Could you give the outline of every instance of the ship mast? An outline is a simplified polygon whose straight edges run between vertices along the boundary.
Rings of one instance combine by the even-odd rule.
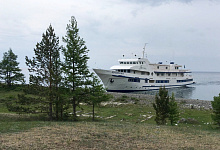
[[[149,43],[145,43],[144,47],[143,50],[144,48],[143,53],[143,57],[144,59],[145,51],[146,44],[147,44]]]

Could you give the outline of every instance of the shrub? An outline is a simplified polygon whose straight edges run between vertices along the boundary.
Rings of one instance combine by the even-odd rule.
[[[168,118],[169,114],[169,98],[168,91],[164,88],[166,87],[161,88],[159,90],[159,94],[160,95],[156,94],[155,99],[155,103],[153,103],[153,106],[156,112],[156,116],[155,120],[158,125],[162,125],[166,124],[166,118]]]
[[[174,125],[179,119],[179,114],[177,102],[175,100],[174,93],[172,93],[172,97],[170,98],[169,107],[169,118],[171,125]]]
[[[219,126],[220,126],[220,94],[219,92],[219,96],[215,96],[214,99],[215,100],[210,103],[212,103],[213,111],[212,118],[215,123]]]

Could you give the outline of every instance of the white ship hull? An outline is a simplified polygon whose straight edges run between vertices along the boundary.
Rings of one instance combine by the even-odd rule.
[[[184,77],[182,76],[175,76],[169,75],[171,76],[166,76],[166,74],[162,77],[154,74],[146,75],[141,75],[130,73],[125,73],[112,70],[94,69],[93,69],[98,76],[99,76],[103,83],[107,91],[112,92],[123,92],[142,91],[157,90],[161,87],[169,88],[180,87],[189,85],[194,84],[193,79],[191,75],[185,75],[185,74],[190,72],[184,72]],[[160,82],[164,82],[165,83],[160,83]]]

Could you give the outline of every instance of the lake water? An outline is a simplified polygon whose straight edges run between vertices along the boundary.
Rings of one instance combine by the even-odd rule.
[[[174,93],[176,98],[196,99],[203,100],[208,100],[212,101],[214,96],[218,96],[220,92],[220,72],[194,72],[192,73],[195,83],[196,81],[196,84],[185,87],[168,89],[169,94],[171,95],[172,91]],[[146,94],[154,95],[159,91],[146,91],[148,92],[143,92]]]

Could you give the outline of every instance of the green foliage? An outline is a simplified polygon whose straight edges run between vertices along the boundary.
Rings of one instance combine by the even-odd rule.
[[[179,114],[177,102],[175,100],[174,93],[172,93],[172,95],[170,99],[169,106],[169,118],[171,125],[174,125],[179,119]]]
[[[19,63],[17,61],[17,55],[14,54],[12,50],[13,49],[9,49],[9,51],[4,53],[3,55],[3,59],[0,63],[0,79],[4,80],[7,85],[10,86],[12,85],[10,84],[17,82],[17,81],[20,82],[24,83],[24,75],[25,74],[21,73],[21,69],[18,67]]]
[[[160,88],[159,91],[159,97],[158,94],[156,94],[155,99],[155,103],[153,103],[153,106],[156,112],[156,116],[155,120],[158,125],[162,125],[166,124],[166,118],[168,118],[169,114],[169,98],[168,91],[164,88],[166,87]]]
[[[29,86],[35,88],[32,90],[36,91],[32,94],[43,96],[41,95],[45,96],[45,100],[47,100],[47,102],[49,109],[49,117],[52,121],[53,115],[53,104],[55,103],[56,107],[54,108],[58,109],[58,100],[59,94],[58,87],[61,80],[61,75],[60,68],[59,68],[61,64],[60,59],[60,51],[61,49],[59,45],[59,38],[55,36],[54,30],[51,25],[50,25],[48,29],[47,28],[46,33],[43,33],[41,42],[36,44],[36,48],[34,49],[35,55],[36,56],[32,58],[34,59],[29,59],[26,55],[26,63],[29,68],[30,76],[29,80],[30,85],[35,85],[33,86]],[[46,87],[48,88],[44,88],[44,91],[40,90],[39,91],[40,87]]]
[[[214,101],[210,102],[212,103],[213,111],[212,118],[214,122],[215,120],[215,122],[219,127],[220,125],[220,93],[219,96],[216,96],[214,97]]]
[[[70,23],[68,24],[67,24],[65,37],[63,37],[63,41],[66,45],[67,46],[63,47],[62,52],[64,56],[64,61],[62,67],[62,68],[64,75],[64,83],[65,87],[71,89],[69,95],[72,100],[73,112],[73,117],[76,118],[76,108],[79,103],[81,99],[76,97],[77,94],[75,92],[77,88],[80,88],[88,84],[88,78],[91,76],[87,65],[87,62],[89,58],[88,55],[88,50],[85,44],[85,42],[79,35],[79,30],[77,27],[77,22],[75,18],[76,17],[71,17]]]
[[[39,97],[38,98],[34,97],[30,97],[26,96],[23,94],[18,94],[18,98],[14,97],[9,97],[7,100],[6,105],[9,111],[11,111],[21,113],[34,113],[32,114],[39,113],[47,113],[48,111],[47,102],[43,99]]]
[[[90,97],[88,101],[87,102],[87,103],[92,104],[93,110],[92,109],[93,115],[93,120],[95,119],[95,115],[94,110],[95,112],[95,106],[99,105],[101,102],[108,101],[110,98],[110,96],[106,94],[105,93],[105,89],[104,89],[102,84],[100,84],[100,82],[96,76],[93,76],[93,78],[91,86],[89,89]]]
[[[66,47],[64,47],[62,51],[64,56],[64,62],[62,68],[64,72],[65,76],[64,80],[65,86],[74,90],[77,87],[79,87],[85,84],[88,77],[90,77],[90,73],[87,64],[88,58],[89,60],[88,54],[89,50],[87,48],[85,44],[85,41],[78,35],[79,30],[77,27],[77,22],[75,18],[76,17],[71,17],[70,24],[68,24],[66,30],[67,30],[66,35],[67,36],[63,37],[63,42],[66,43]]]
[[[60,55],[59,54],[60,49],[59,44],[59,38],[55,36],[54,30],[51,25],[50,25],[48,29],[47,28],[46,33],[43,33],[41,42],[36,44],[36,48],[34,49],[35,55],[36,56],[32,58],[34,59],[29,59],[26,55],[26,65],[30,68],[28,69],[31,74],[30,77],[30,84],[40,85],[43,86],[50,87],[50,85],[55,83],[56,75],[55,77],[55,72],[58,68],[56,67],[61,64],[59,63],[58,63]],[[56,62],[56,66],[55,67],[54,62]]]

